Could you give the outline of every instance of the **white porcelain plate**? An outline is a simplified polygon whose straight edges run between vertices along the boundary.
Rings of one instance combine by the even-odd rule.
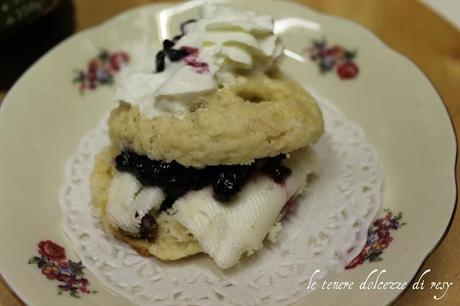
[[[191,2],[182,9],[159,13],[171,4],[156,4],[131,10],[95,28],[74,35],[48,53],[24,74],[7,95],[0,109],[0,273],[13,290],[27,305],[128,305],[129,301],[106,288],[85,268],[85,277],[97,293],[83,293],[89,285],[76,274],[80,268],[67,260],[79,261],[61,227],[61,212],[58,201],[59,190],[63,182],[65,163],[77,147],[82,137],[93,128],[114,105],[111,99],[114,90],[109,81],[121,77],[117,66],[125,66],[124,70],[136,67],[145,50],[154,54],[160,47],[160,40],[176,33],[178,23],[195,14],[198,2]],[[251,0],[230,2],[236,7],[272,15],[276,18],[276,28],[287,48],[281,68],[285,73],[317,94],[336,104],[347,116],[363,128],[369,141],[377,151],[385,174],[383,192],[383,207],[378,217],[383,217],[379,230],[388,234],[386,240],[378,236],[377,224],[370,229],[372,242],[355,262],[355,267],[335,276],[334,280],[352,281],[359,285],[373,269],[386,270],[380,279],[384,281],[410,282],[424,260],[445,234],[456,204],[455,164],[456,160],[456,138],[445,106],[430,82],[412,62],[388,48],[373,34],[357,24],[313,11],[304,6],[284,1]],[[298,305],[385,305],[396,299],[402,290],[361,290],[356,284],[353,290],[317,291],[306,296]],[[37,249],[41,240],[41,252],[47,254],[51,261],[44,262]],[[66,249],[66,259],[63,251],[46,240],[54,241]],[[73,292],[82,299],[74,299],[68,295]],[[70,283],[80,288],[68,291]],[[60,295],[56,285],[63,285]]]

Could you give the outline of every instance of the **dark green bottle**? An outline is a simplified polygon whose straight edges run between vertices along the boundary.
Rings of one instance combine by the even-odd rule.
[[[7,89],[18,79],[20,75],[42,55],[59,42],[68,36],[73,32],[75,27],[74,8],[72,0],[0,0],[0,89]]]

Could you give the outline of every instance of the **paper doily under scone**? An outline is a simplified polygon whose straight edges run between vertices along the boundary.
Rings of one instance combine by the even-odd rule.
[[[264,248],[251,257],[244,257],[239,264],[229,270],[221,270],[205,254],[170,263],[164,263],[152,257],[148,258],[140,256],[128,245],[115,239],[103,230],[91,207],[90,180],[95,155],[109,143],[105,121],[83,139],[76,152],[70,159],[67,165],[64,185],[61,194],[60,203],[63,213],[63,227],[84,264],[103,284],[139,305],[287,305],[308,294],[307,285],[309,279],[316,269],[322,272],[314,278],[324,277],[328,272],[339,272],[360,252],[366,241],[368,228],[379,208],[382,180],[382,174],[375,151],[368,142],[361,128],[346,118],[338,108],[329,102],[319,99],[326,125],[326,132],[315,147],[318,157],[317,172],[311,177],[307,190],[297,201],[297,211],[284,222],[276,244],[266,242]]]

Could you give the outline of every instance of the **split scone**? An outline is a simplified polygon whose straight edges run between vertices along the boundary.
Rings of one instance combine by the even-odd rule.
[[[314,153],[310,146],[318,141],[324,130],[323,118],[317,103],[303,88],[291,81],[283,79],[277,71],[276,64],[283,51],[279,38],[273,34],[273,19],[268,16],[258,16],[251,12],[238,12],[225,6],[204,6],[201,19],[187,21],[180,26],[182,34],[163,42],[163,48],[156,56],[156,73],[138,73],[120,82],[115,98],[120,103],[111,113],[109,121],[110,145],[97,156],[91,179],[93,203],[106,230],[132,246],[142,255],[153,255],[161,260],[170,261],[203,252],[208,254],[220,268],[228,268],[239,262],[243,254],[250,255],[262,248],[264,239],[276,240],[276,234],[280,229],[285,204],[292,201],[305,187],[308,174],[312,172]]]

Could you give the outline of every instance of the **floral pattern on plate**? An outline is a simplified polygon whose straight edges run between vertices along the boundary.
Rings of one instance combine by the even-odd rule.
[[[400,211],[396,216],[389,209],[384,209],[385,215],[382,217],[375,220],[369,230],[366,244],[360,254],[351,261],[345,268],[350,269],[362,264],[367,260],[370,262],[377,262],[383,260],[380,256],[393,240],[393,238],[390,231],[397,230],[406,224],[405,222],[400,223],[403,216]]]
[[[326,73],[335,70],[339,78],[343,80],[355,79],[359,73],[359,69],[354,60],[357,54],[357,50],[349,50],[339,45],[328,46],[326,39],[321,39],[319,40],[312,40],[312,46],[307,48],[306,51],[308,53],[311,60],[317,63],[321,73]]]
[[[80,93],[84,93],[89,90],[94,90],[100,86],[105,85],[112,85],[113,83],[114,75],[122,69],[124,65],[128,64],[130,59],[129,54],[123,51],[111,53],[103,48],[98,55],[98,56],[90,60],[87,64],[86,69],[76,70],[73,82],[74,83],[78,84]]]
[[[29,260],[28,264],[36,264],[43,274],[50,280],[56,280],[61,283],[58,287],[58,294],[62,294],[64,292],[68,292],[71,297],[80,298],[81,293],[89,294],[92,293],[96,293],[96,291],[90,289],[90,283],[84,276],[84,267],[81,261],[75,262],[66,258],[65,249],[61,246],[49,240],[38,242],[38,250],[39,256],[34,256]]]

